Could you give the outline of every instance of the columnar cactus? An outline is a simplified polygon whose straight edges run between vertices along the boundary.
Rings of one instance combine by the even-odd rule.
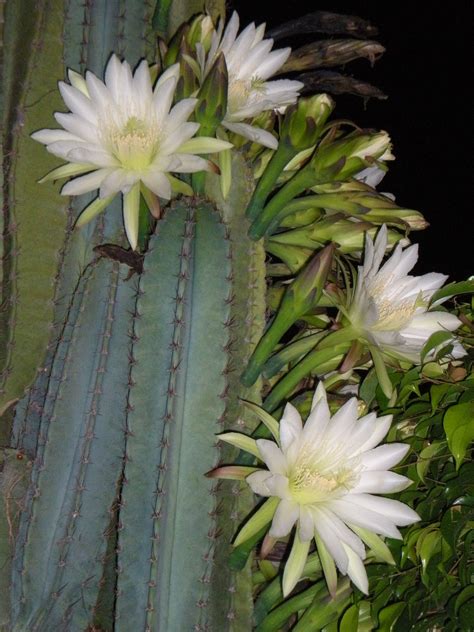
[[[348,581],[338,582],[336,567],[366,593],[365,545],[384,562],[394,560],[378,534],[398,536],[395,524],[409,525],[419,517],[399,502],[372,499],[397,514],[389,525],[377,513],[373,530],[346,516],[342,492],[370,513],[358,496],[360,480],[379,493],[399,490],[387,462],[378,468],[389,481],[371,487],[365,461],[390,427],[389,416],[377,427],[375,414],[364,417],[358,455],[346,436],[346,457],[332,458],[339,442],[333,427],[357,433],[357,401],[348,401],[330,421],[329,407],[346,401],[341,385],[355,389],[372,362],[386,405],[396,404],[396,372],[425,359],[459,359],[465,352],[450,334],[462,323],[456,316],[428,310],[444,278],[437,274],[405,281],[416,251],[401,249],[409,232],[427,225],[420,212],[402,208],[375,188],[392,156],[388,133],[354,129],[344,121],[328,120],[335,104],[327,94],[299,99],[304,80],[268,81],[276,73],[297,70],[384,52],[376,42],[309,46],[291,57],[289,48],[274,51],[261,26],[250,25],[240,34],[235,12],[225,26],[221,1],[147,1],[43,0],[35,5],[22,1],[4,4],[3,165],[4,234],[0,409],[5,412],[0,485],[5,517],[0,520],[2,630],[42,632],[80,630],[166,632],[276,630],[297,613],[297,630],[314,623],[322,603],[337,618],[353,595]],[[323,19],[315,13],[305,29],[373,34],[363,21]],[[52,111],[62,109],[55,86],[68,70],[60,89],[70,113],[55,115],[63,129],[50,129]],[[319,580],[293,602],[284,600],[303,576]],[[65,203],[50,180],[73,176],[62,191],[73,199]],[[399,461],[406,447],[376,448]],[[395,277],[399,291],[394,300],[385,289]],[[259,543],[261,562],[257,571],[251,549]],[[392,258],[379,270],[385,252],[398,243]],[[258,598],[254,612],[255,586],[269,582]],[[304,429],[299,415],[288,399],[309,417]],[[416,346],[416,355],[404,353],[396,345]],[[60,167],[39,145],[67,162]],[[365,246],[365,261],[356,274],[355,264]],[[269,498],[257,507],[252,491]],[[289,548],[287,538],[294,524],[298,528]],[[343,521],[331,514],[336,501]],[[275,566],[263,559],[272,553]]]

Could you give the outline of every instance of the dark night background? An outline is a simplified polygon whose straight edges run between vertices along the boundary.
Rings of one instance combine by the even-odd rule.
[[[420,244],[420,258],[415,270],[418,274],[433,271],[449,274],[450,280],[461,280],[474,273],[472,260],[473,230],[471,207],[472,98],[468,95],[472,82],[472,2],[461,1],[436,5],[425,2],[379,2],[372,0],[347,2],[336,0],[321,4],[306,0],[278,4],[273,0],[235,0],[232,5],[239,13],[243,27],[250,21],[267,22],[268,28],[315,10],[322,10],[359,16],[370,21],[379,28],[378,40],[388,49],[372,69],[368,60],[358,60],[347,65],[343,72],[370,82],[383,90],[390,97],[384,101],[372,99],[366,104],[356,96],[336,96],[336,116],[350,118],[362,126],[386,129],[392,138],[396,160],[390,163],[390,169],[379,189],[393,193],[401,206],[421,210],[430,224],[430,228],[412,234],[410,238]],[[296,37],[292,44],[295,48],[299,45]]]

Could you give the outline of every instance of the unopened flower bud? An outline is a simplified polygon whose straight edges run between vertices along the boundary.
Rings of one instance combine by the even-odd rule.
[[[389,151],[391,146],[389,135],[384,131],[374,133],[367,133],[357,132],[328,144],[321,144],[316,151],[311,163],[319,179],[344,180],[354,175],[370,165]]]
[[[334,102],[327,94],[320,94],[312,97],[299,99],[297,103],[288,107],[283,119],[280,137],[280,142],[285,142],[291,145],[296,150],[301,151],[313,146],[316,142],[320,135],[323,127],[334,108]]]
[[[222,52],[217,58],[201,87],[198,96],[198,103],[196,109],[196,119],[201,126],[199,131],[200,135],[213,135],[225,116],[227,108],[228,76],[224,54]]]
[[[208,15],[200,14],[191,23],[186,38],[190,46],[194,49],[198,43],[201,44],[206,52],[209,50],[211,42],[212,34],[214,27],[211,17]]]

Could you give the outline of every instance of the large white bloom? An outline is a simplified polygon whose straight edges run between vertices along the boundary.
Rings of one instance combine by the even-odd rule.
[[[59,82],[60,93],[71,113],[56,113],[55,118],[64,129],[42,129],[31,136],[36,140],[45,144],[49,152],[71,163],[55,170],[45,178],[54,179],[85,174],[65,184],[62,190],[63,195],[79,195],[99,188],[99,198],[86,209],[78,220],[78,225],[82,225],[107,206],[117,193],[122,192],[124,196],[124,221],[127,237],[133,249],[137,244],[140,185],[156,195],[166,199],[171,198],[171,184],[169,172],[189,173],[210,169],[210,162],[194,154],[214,152],[229,148],[230,144],[215,139],[199,138],[192,139],[200,124],[187,121],[196,106],[196,99],[185,99],[171,108],[179,75],[179,64],[175,64],[162,74],[153,89],[149,66],[145,59],[140,63],[133,76],[130,66],[113,55],[105,70],[105,84],[91,72],[86,73],[85,80],[77,73],[69,72],[70,84]]]
[[[441,330],[453,331],[462,324],[453,314],[441,311],[428,311],[430,300],[435,291],[443,285],[448,276],[437,273],[431,273],[420,276],[412,276],[407,274],[414,266],[418,258],[418,245],[413,245],[405,249],[399,244],[389,259],[381,266],[387,245],[387,230],[384,224],[379,232],[374,244],[370,236],[366,235],[366,248],[363,266],[359,267],[357,284],[348,312],[348,316],[352,324],[368,342],[380,347],[385,353],[416,363],[420,363],[420,353],[428,338],[435,332]],[[454,343],[452,354],[454,358],[462,357],[466,353],[459,343]]]
[[[291,48],[286,48],[272,51],[273,39],[264,39],[265,23],[256,28],[254,23],[249,24],[238,36],[239,24],[238,14],[234,12],[225,29],[222,21],[212,35],[210,50],[206,57],[203,47],[197,48],[202,72],[205,77],[219,54],[224,54],[228,72],[228,102],[226,115],[222,123],[228,130],[271,148],[276,149],[278,142],[269,132],[243,122],[269,110],[278,110],[296,102],[303,84],[298,81],[286,80],[266,81],[281,68],[291,53]]]
[[[352,398],[331,418],[324,387],[321,382],[314,395],[311,413],[303,427],[299,413],[291,404],[287,404],[280,425],[278,443],[260,438],[256,442],[259,452],[268,469],[254,472],[246,478],[253,491],[263,496],[280,498],[271,524],[270,535],[279,538],[288,535],[296,523],[297,527],[293,549],[285,570],[283,584],[285,594],[291,591],[298,580],[309,549],[310,541],[315,537],[330,589],[334,590],[328,558],[332,558],[342,574],[347,574],[363,593],[368,593],[368,580],[363,561],[366,555],[364,541],[372,545],[377,534],[393,538],[402,538],[396,525],[403,526],[419,520],[418,515],[406,505],[398,501],[374,495],[401,491],[412,483],[407,477],[388,471],[406,455],[409,446],[397,442],[377,447],[389,430],[392,416],[378,417],[373,413],[358,419],[357,398]]]

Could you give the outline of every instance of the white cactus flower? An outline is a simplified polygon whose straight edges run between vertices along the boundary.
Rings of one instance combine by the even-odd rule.
[[[296,523],[297,528],[291,553],[284,570],[283,587],[285,596],[291,591],[300,577],[313,537],[316,543],[331,594],[336,590],[336,574],[334,563],[342,574],[347,574],[361,591],[368,593],[368,580],[363,561],[366,555],[364,541],[370,546],[387,550],[383,542],[376,534],[396,538],[402,538],[397,526],[413,524],[420,517],[404,503],[374,495],[401,491],[411,484],[410,480],[389,470],[403,458],[409,449],[409,445],[394,443],[377,447],[389,431],[392,416],[378,417],[372,413],[358,419],[358,400],[352,397],[331,419],[324,387],[321,382],[314,395],[311,412],[304,426],[298,412],[291,404],[287,404],[276,435],[277,442],[263,439],[256,440],[259,455],[268,469],[253,472],[245,478],[253,491],[259,495],[279,499],[272,521],[269,535],[278,538],[286,537]],[[226,440],[225,433],[219,437]]]
[[[381,266],[387,245],[387,229],[384,224],[379,232],[374,244],[370,236],[366,235],[366,249],[364,263],[358,270],[358,281],[347,313],[352,325],[364,339],[378,347],[386,354],[415,363],[420,363],[422,348],[432,334],[440,330],[454,331],[462,324],[455,315],[442,311],[429,311],[429,302],[434,293],[444,284],[448,276],[437,273],[431,273],[420,276],[407,275],[418,259],[418,245],[412,245],[404,250],[399,243],[390,258]],[[454,358],[461,358],[466,352],[459,343],[455,342],[452,354]]]
[[[84,174],[65,184],[61,194],[75,196],[99,189],[99,197],[86,208],[78,219],[77,226],[83,225],[106,207],[115,195],[121,192],[124,197],[123,211],[126,234],[133,249],[137,246],[140,187],[168,200],[172,191],[170,173],[191,173],[212,168],[212,163],[195,154],[220,151],[231,147],[230,143],[210,138],[192,138],[200,126],[187,120],[196,106],[196,99],[185,99],[172,107],[175,90],[179,75],[179,64],[175,64],[161,75],[153,88],[149,65],[144,59],[133,74],[129,65],[113,54],[105,70],[105,83],[88,71],[85,78],[74,72],[69,73],[70,84],[60,81],[59,90],[70,113],[55,113],[55,118],[64,129],[44,129],[32,134],[32,138],[46,145],[47,151],[71,163],[54,170],[43,181]]]
[[[299,81],[287,80],[266,81],[281,68],[291,53],[291,48],[286,48],[272,51],[273,39],[264,39],[265,23],[256,28],[254,23],[249,24],[238,36],[239,24],[239,16],[235,11],[225,29],[222,22],[213,33],[209,53],[205,55],[203,46],[197,47],[203,77],[205,77],[220,53],[224,54],[228,72],[228,98],[227,111],[222,124],[225,128],[250,140],[276,150],[278,144],[276,138],[268,132],[245,122],[266,111],[283,109],[287,106],[296,102],[303,84]]]

